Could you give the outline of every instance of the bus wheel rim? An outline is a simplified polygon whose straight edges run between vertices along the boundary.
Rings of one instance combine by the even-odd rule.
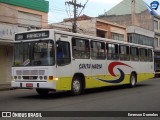
[[[73,82],[73,88],[75,92],[79,92],[80,90],[80,82],[76,80]]]
[[[133,87],[135,84],[135,77],[133,75],[131,78],[131,83]]]

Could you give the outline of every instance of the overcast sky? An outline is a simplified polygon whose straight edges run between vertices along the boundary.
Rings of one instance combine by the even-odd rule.
[[[65,2],[68,1],[73,1],[71,0],[46,0],[49,1],[49,23],[55,23],[63,21],[64,17],[65,18],[73,17],[73,6],[70,6],[66,5],[65,7]],[[93,17],[97,17],[97,16],[102,14],[106,11],[110,10],[113,7],[122,1],[124,0],[88,0],[88,2],[85,8],[81,14],[81,15],[83,14]],[[77,3],[81,3],[83,5],[85,4],[87,0],[77,0]],[[156,0],[145,0],[144,0],[146,3],[150,5],[151,2]],[[79,10],[80,13],[81,9],[81,7]],[[159,1],[160,4],[160,0],[158,0],[156,1]],[[160,11],[160,6],[159,9],[158,11]]]
[[[70,8],[67,4],[65,7],[65,1],[73,1],[71,0],[46,0],[49,1],[50,6],[49,9],[49,23],[54,23],[62,21],[64,18],[73,17],[73,6],[70,6]],[[102,14],[106,11],[107,11],[117,4],[123,0],[88,0],[88,2],[85,8],[81,14],[81,15],[83,14],[93,17],[95,17]],[[87,0],[77,0],[77,3],[81,3],[83,5],[85,4]],[[81,9],[81,7],[79,10],[80,13]]]

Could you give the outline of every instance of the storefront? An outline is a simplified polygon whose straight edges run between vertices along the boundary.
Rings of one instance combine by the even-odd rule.
[[[11,80],[11,67],[13,63],[13,47],[14,35],[17,31],[18,33],[18,29],[17,25],[2,23],[0,23],[0,29],[1,27],[0,32],[0,85],[7,84],[9,84]]]
[[[1,41],[0,46],[0,84],[9,84],[11,80],[11,68],[13,61],[13,45],[11,43],[5,44],[4,45]]]

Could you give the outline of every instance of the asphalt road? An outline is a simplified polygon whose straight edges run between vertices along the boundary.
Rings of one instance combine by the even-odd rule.
[[[129,88],[125,86],[108,87],[89,90],[85,90],[85,94],[78,96],[71,96],[69,92],[66,92],[52,93],[47,97],[42,97],[37,94],[35,90],[16,90],[4,91],[0,91],[0,111],[160,111],[160,79],[151,79],[153,80],[148,80],[140,83],[134,88]],[[78,119],[77,117],[76,120]]]

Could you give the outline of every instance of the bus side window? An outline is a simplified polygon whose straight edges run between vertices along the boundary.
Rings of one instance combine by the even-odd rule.
[[[106,49],[107,53],[107,59],[110,60],[118,60],[119,59],[118,50],[118,46],[119,45],[115,44],[108,43],[107,45],[106,43],[106,47],[107,51]]]
[[[153,60],[152,50],[150,49],[148,49],[148,61],[150,62],[154,61]]]
[[[121,45],[119,47],[120,55],[119,53],[120,59],[121,60],[125,60],[126,61],[130,60],[129,51],[129,46]]]
[[[140,57],[140,61],[147,61],[147,55],[148,57],[147,49],[141,48],[139,49]]]
[[[138,61],[139,59],[139,57],[138,48],[134,47],[130,47],[130,59],[133,61]]]
[[[105,59],[105,43],[103,42],[91,41],[91,55],[92,59]]]
[[[78,59],[89,59],[90,57],[90,51],[89,40],[77,38],[72,38],[72,52],[73,58]]]

